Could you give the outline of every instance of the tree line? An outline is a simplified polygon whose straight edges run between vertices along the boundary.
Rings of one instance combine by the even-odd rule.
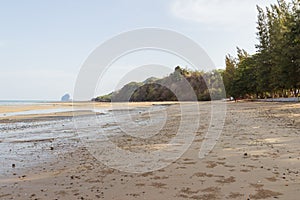
[[[283,0],[278,0],[276,4],[272,4],[264,9],[257,6],[258,15],[257,20],[257,34],[258,44],[255,46],[257,51],[254,55],[251,55],[241,48],[237,48],[237,58],[227,54],[225,61],[226,68],[222,75],[227,95],[236,98],[257,98],[280,97],[298,96],[300,91],[300,0],[293,0],[288,2]]]

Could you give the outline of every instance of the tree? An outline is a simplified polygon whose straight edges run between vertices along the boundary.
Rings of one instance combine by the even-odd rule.
[[[295,96],[299,95],[300,81],[300,9],[299,0],[297,1],[298,0],[292,2],[292,7],[291,12],[287,17],[286,23],[286,27],[287,31],[284,34],[284,47],[286,47],[282,49],[283,54],[283,58],[285,58],[285,62],[281,62],[284,69],[284,74],[286,78],[287,76],[286,83],[286,88],[288,88],[292,89]]]
[[[236,67],[236,60],[232,56],[228,54],[225,58],[225,60],[226,68],[222,75],[225,88],[227,96],[230,97],[230,96],[234,96],[233,89],[233,84],[234,78]]]
[[[270,52],[270,37],[268,23],[267,16],[261,7],[257,6],[258,14],[258,20],[257,24],[258,24],[257,28],[258,32],[257,33],[259,44],[256,45],[257,51],[258,52],[257,59],[257,69],[256,73],[257,79],[257,91],[262,94],[259,96],[265,96],[266,92],[270,92],[271,90],[271,68],[272,66]]]
[[[232,96],[249,96],[266,97],[278,95],[287,95],[292,94],[296,96],[299,94],[300,86],[300,0],[294,0],[288,3],[284,0],[278,0],[277,4],[273,4],[266,8],[265,10],[258,6],[257,7],[258,12],[257,33],[258,44],[256,45],[257,53],[251,56],[243,49],[237,48],[237,59],[230,56],[226,56],[226,69],[223,75],[224,83],[228,94]]]

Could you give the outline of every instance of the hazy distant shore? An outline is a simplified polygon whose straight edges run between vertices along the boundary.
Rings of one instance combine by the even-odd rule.
[[[128,139],[118,128],[118,124],[112,122],[112,114],[120,115],[126,111],[127,105],[116,103],[112,109],[111,103],[79,103],[74,107],[79,111],[7,116],[0,117],[0,146],[1,150],[0,163],[0,198],[7,199],[154,199],[220,199],[294,199],[299,196],[300,156],[300,107],[300,103],[240,102],[228,102],[226,119],[222,134],[212,152],[201,161],[198,157],[199,149],[209,125],[211,114],[211,102],[185,102],[184,106],[191,108],[197,104],[201,115],[199,131],[197,130],[196,137],[187,152],[177,160],[161,170],[140,174],[134,174],[122,172],[107,167],[93,157],[82,142],[81,137],[86,136],[77,133],[74,127],[73,115],[80,118],[80,125],[85,134],[92,134],[101,128],[120,148],[136,152],[154,150],[167,143],[176,131],[181,119],[179,102],[169,102],[170,106],[164,106],[162,102],[128,103],[134,121],[142,124],[148,120],[148,112],[155,119],[159,119],[161,111],[168,113],[168,119],[161,133],[152,141],[148,143],[144,140]],[[24,112],[30,110],[65,109],[72,107],[72,103],[55,103],[44,105],[5,106],[0,106],[0,113]],[[198,114],[192,110],[188,115],[192,118]],[[93,126],[92,119],[99,119],[97,126]],[[101,139],[101,134],[95,134],[96,139]],[[96,108],[90,112],[88,108]]]

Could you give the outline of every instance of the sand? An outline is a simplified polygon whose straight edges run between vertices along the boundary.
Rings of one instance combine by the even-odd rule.
[[[25,121],[50,123],[50,127],[43,124],[38,127],[40,132],[50,134],[49,138],[36,139],[28,139],[24,136],[14,141],[15,134],[20,128],[11,129],[7,132],[3,129],[0,133],[0,143],[2,150],[2,154],[0,158],[1,169],[0,184],[0,199],[275,199],[298,199],[300,192],[300,116],[300,103],[249,102],[227,103],[227,113],[222,133],[213,150],[204,159],[199,159],[199,151],[205,135],[209,127],[211,112],[209,102],[199,102],[199,111],[190,109],[189,116],[192,122],[193,117],[201,113],[200,124],[192,143],[186,152],[178,159],[161,169],[144,173],[129,173],[108,167],[100,160],[93,157],[85,143],[74,132],[70,118],[74,113],[58,113],[48,116],[13,116],[8,119],[0,118],[2,127]],[[136,139],[124,134],[110,136],[110,140],[119,147],[134,152],[149,152],[166,147],[171,138],[175,136],[181,118],[178,104],[171,104],[164,109],[168,114],[168,119],[160,134],[152,137],[150,141],[143,139]],[[131,104],[131,108],[142,107],[152,107],[151,103],[145,104]],[[196,103],[184,103],[187,108],[193,108]],[[114,127],[110,124],[105,124],[104,128]],[[152,115],[158,116],[159,112],[155,110]],[[141,119],[146,119],[148,115],[141,115]],[[55,121],[56,125],[52,125],[50,119]],[[11,136],[5,139],[5,134]],[[11,108],[11,110],[24,108]],[[31,127],[33,131],[37,127]],[[60,115],[66,117],[61,119]],[[64,107],[65,105],[55,105]]]
[[[178,104],[175,102],[146,102],[124,103],[115,103],[97,102],[93,102],[87,101],[89,102],[68,102],[46,103],[37,104],[21,105],[0,105],[0,123],[11,122],[36,121],[56,120],[59,119],[82,115],[90,115],[94,113],[91,111],[99,112],[100,115],[102,111],[105,111],[115,109],[126,109],[140,107],[149,107],[155,105],[165,105]],[[48,110],[54,110],[50,113],[43,114],[43,112]],[[9,114],[13,114],[17,112],[17,115],[9,116]],[[30,112],[30,115],[26,114],[26,112]]]

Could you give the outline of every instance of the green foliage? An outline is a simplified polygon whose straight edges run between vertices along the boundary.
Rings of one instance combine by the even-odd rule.
[[[137,89],[132,95],[130,99],[130,101],[137,101],[135,102],[144,101],[177,101],[177,99],[173,92],[171,91],[166,87],[156,83],[148,83],[150,84],[146,84]]]
[[[223,87],[223,82],[221,74],[224,72],[221,70],[216,70],[209,72],[196,71],[192,71],[187,69],[183,69],[177,66],[172,74],[162,79],[158,79],[153,77],[146,79],[143,83],[132,82],[126,85],[118,91],[112,93],[112,94],[102,96],[96,98],[96,101],[165,101],[189,101],[198,100],[205,101],[213,99],[221,99],[225,97],[225,90]]]
[[[256,45],[257,53],[252,56],[248,55],[245,51],[238,48],[237,53],[239,58],[234,58],[230,56],[226,56],[226,69],[223,75],[224,83],[228,96],[239,97],[255,97],[286,96],[290,95],[297,96],[300,89],[300,9],[299,0],[295,0],[289,3],[283,0],[278,0],[277,4],[271,5],[264,10],[257,5],[258,15],[257,28],[258,44]]]
[[[224,84],[227,94],[231,96],[235,96],[234,88],[234,83],[236,67],[236,59],[231,56],[232,55],[227,55],[225,59],[226,68],[224,72],[223,73],[223,78]]]
[[[94,99],[93,100],[93,101],[102,102],[110,102],[111,100],[112,94],[114,93],[111,93],[109,94],[97,97]]]
[[[126,101],[130,100],[130,99],[132,95],[137,89],[143,85],[143,83],[135,82],[131,82],[127,84],[122,88],[122,89],[118,91],[113,93],[112,97],[112,101]]]

